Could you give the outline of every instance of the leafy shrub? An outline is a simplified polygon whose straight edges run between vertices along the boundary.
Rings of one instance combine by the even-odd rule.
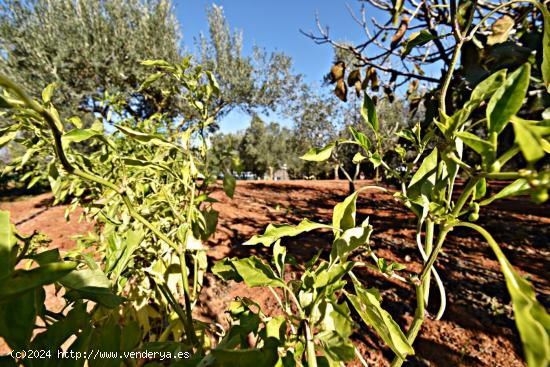
[[[207,265],[205,250],[202,244],[215,230],[218,213],[212,209],[209,186],[213,179],[206,166],[207,147],[203,131],[213,121],[206,106],[209,99],[220,91],[211,73],[191,64],[188,57],[179,64],[172,64],[162,61],[145,61],[144,64],[157,69],[140,87],[144,90],[161,77],[173,81],[163,93],[174,95],[195,109],[200,119],[188,121],[178,129],[166,130],[170,118],[159,113],[143,120],[129,118],[120,120],[114,133],[108,135],[98,121],[87,129],[82,127],[77,117],[70,119],[75,128],[67,131],[50,99],[56,88],[53,84],[44,89],[41,103],[34,101],[8,79],[2,77],[0,83],[4,88],[2,104],[13,124],[6,128],[10,137],[27,146],[26,159],[48,161],[47,173],[56,201],[72,200],[66,215],[79,204],[99,223],[99,236],[85,236],[79,240],[81,248],[70,253],[72,258],[103,274],[101,282],[92,274],[81,274],[82,281],[95,279],[103,286],[99,295],[87,288],[96,288],[95,284],[85,286],[86,291],[79,290],[79,297],[100,303],[92,315],[91,332],[100,333],[117,330],[124,334],[124,329],[119,329],[119,315],[123,315],[121,324],[130,327],[138,342],[166,343],[165,347],[180,350],[194,349],[201,351],[206,342],[206,328],[192,319],[192,309],[197,300]],[[82,331],[71,347],[86,350],[95,346],[111,350],[110,340],[94,339]],[[100,301],[105,297],[103,288],[125,297],[127,301],[113,311],[105,309]],[[72,144],[88,141],[91,151],[87,156],[74,149]],[[231,174],[225,174],[224,185],[229,195],[233,193],[235,181]],[[74,310],[79,298],[70,296],[67,300]],[[109,307],[117,307],[124,299],[117,296],[115,304],[112,298]],[[69,323],[70,312],[65,318],[59,316],[59,323]],[[94,248],[98,251],[92,256],[86,248]],[[12,348],[20,347],[6,338]],[[133,349],[137,344],[133,343],[124,349]],[[73,331],[65,333],[63,342]],[[70,324],[78,331],[83,327]]]

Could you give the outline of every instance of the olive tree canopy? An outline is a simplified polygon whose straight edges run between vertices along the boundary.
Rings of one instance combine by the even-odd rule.
[[[133,93],[151,71],[138,64],[141,60],[153,58],[174,62],[180,58],[179,44],[180,39],[177,21],[174,16],[171,2],[166,0],[130,0],[126,1],[110,0],[31,0],[27,1],[7,0],[0,3],[0,69],[31,93],[37,94],[48,84],[54,82],[58,84],[54,102],[63,111],[70,110],[72,114],[78,109],[102,113],[100,99],[119,93]],[[148,115],[154,107],[154,98],[146,102],[138,95],[133,95],[135,104],[127,106],[127,111],[137,116]]]

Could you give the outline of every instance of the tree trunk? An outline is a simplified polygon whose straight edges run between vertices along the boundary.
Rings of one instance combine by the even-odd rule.
[[[269,176],[270,180],[273,180],[273,177],[274,171],[272,166],[269,166]]]
[[[334,168],[334,180],[339,180],[339,165],[335,165]]]

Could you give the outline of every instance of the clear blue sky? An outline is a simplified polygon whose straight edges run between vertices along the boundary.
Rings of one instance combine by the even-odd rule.
[[[186,0],[175,0],[176,15],[180,23],[184,49],[195,52],[195,40],[201,32],[208,34],[206,9],[212,2],[223,7],[227,21],[232,29],[237,28],[243,32],[244,54],[249,53],[255,44],[269,51],[282,51],[293,58],[295,71],[304,75],[306,82],[320,85],[322,78],[330,68],[334,57],[330,45],[317,45],[310,39],[300,33],[300,29],[317,33],[315,17],[317,11],[323,25],[329,25],[331,36],[336,39],[359,42],[365,39],[363,31],[350,17],[346,3],[357,11],[361,6],[357,0],[346,1],[340,0],[278,0],[274,1],[258,0],[230,0],[226,1]],[[247,127],[251,118],[241,113],[232,113],[221,122],[221,132],[227,132],[241,130]],[[366,14],[370,17],[379,14]],[[278,120],[284,124],[290,122]]]

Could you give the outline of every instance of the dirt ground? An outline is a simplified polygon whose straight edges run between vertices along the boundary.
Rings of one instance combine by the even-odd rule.
[[[415,343],[416,355],[409,358],[405,366],[524,366],[519,336],[514,324],[509,296],[496,259],[489,246],[473,231],[466,229],[455,229],[448,237],[436,266],[447,290],[447,309],[441,321],[432,320],[440,299],[433,291],[428,309],[430,313]],[[225,257],[256,255],[270,257],[269,248],[241,245],[250,237],[263,231],[269,223],[296,223],[305,218],[316,221],[330,223],[333,205],[345,197],[348,185],[343,181],[289,181],[283,182],[239,181],[234,199],[230,201],[219,189],[213,195],[221,201],[214,206],[220,213],[217,234],[208,242],[210,263]],[[523,198],[515,198],[495,203],[481,210],[478,223],[491,232],[513,265],[534,284],[539,299],[546,308],[550,308],[550,204],[536,205]],[[362,193],[358,201],[358,222],[368,216],[374,228],[371,244],[378,256],[405,264],[409,272],[420,272],[421,265],[414,238],[415,229],[414,216],[388,193],[368,190]],[[45,194],[14,201],[0,203],[0,209],[11,210],[12,220],[22,233],[31,233],[35,228],[52,237],[52,246],[67,249],[75,245],[71,236],[93,230],[93,223],[77,221],[80,212],[73,213],[68,224],[63,218],[64,206],[51,207],[51,194]],[[225,284],[208,274],[196,317],[227,324],[223,311],[234,296],[251,297],[262,305],[267,313],[276,312],[276,302],[266,290],[261,288],[248,289],[242,285],[233,283]],[[371,270],[357,273],[368,286],[379,288],[384,299],[383,305],[406,331],[414,313],[414,290],[408,285],[396,280],[390,280]],[[367,361],[373,366],[386,366],[393,354],[369,327],[361,326],[354,333],[354,340]],[[313,232],[283,242],[298,260],[306,260],[321,248],[326,250],[323,256],[328,255],[331,237],[325,232]],[[47,302],[56,303],[51,293]],[[369,185],[373,182],[360,182],[358,186]],[[498,190],[498,185],[488,189]]]

